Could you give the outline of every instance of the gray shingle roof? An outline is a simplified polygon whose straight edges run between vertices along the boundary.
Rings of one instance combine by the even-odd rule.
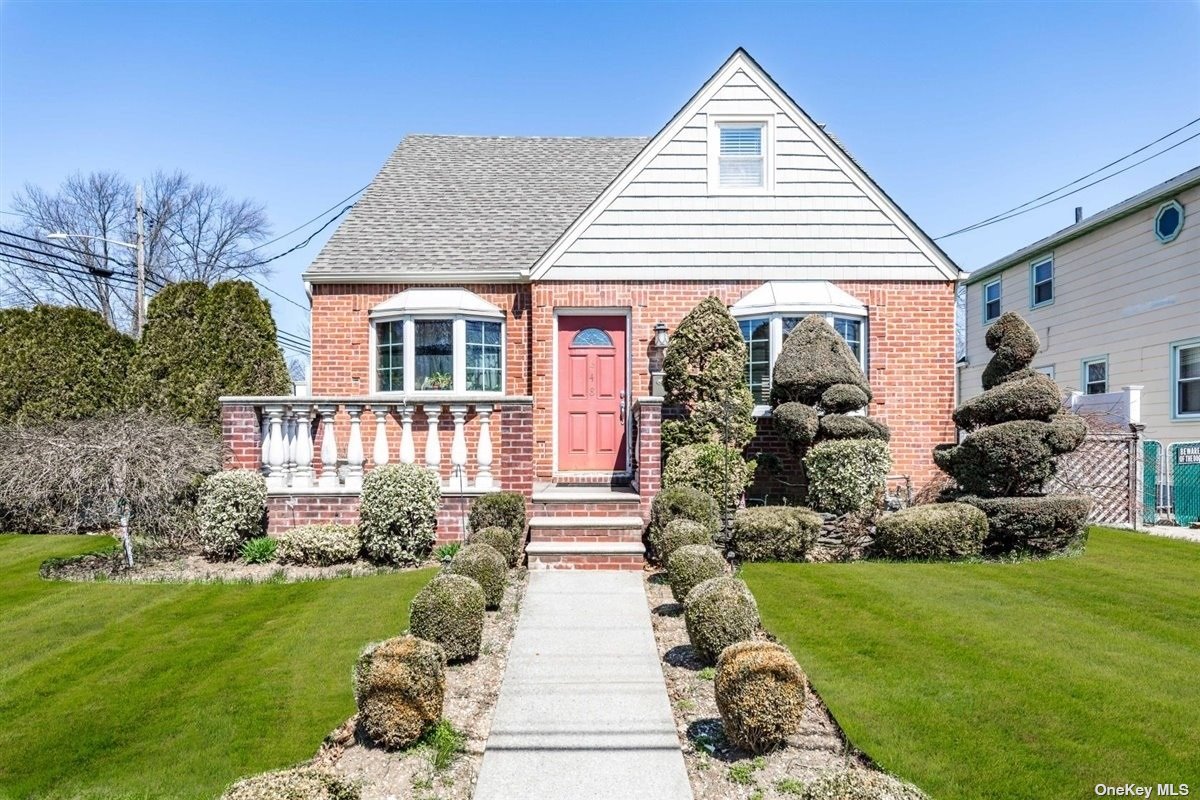
[[[649,140],[645,138],[547,138],[410,135],[403,140],[305,273],[305,278],[320,280],[369,275],[476,271],[514,275],[531,266],[639,152]]]

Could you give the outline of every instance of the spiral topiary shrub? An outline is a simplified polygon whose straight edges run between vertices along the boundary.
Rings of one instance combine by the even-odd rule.
[[[885,489],[886,478],[891,467],[890,451],[886,442],[875,439],[841,439],[821,442],[810,449],[803,460],[809,479],[808,492],[808,504],[816,510],[839,514],[862,511],[874,506]]]
[[[468,538],[468,543],[482,543],[490,546],[506,558],[508,566],[515,567],[519,556],[519,550],[515,537],[510,529],[499,526],[492,526],[472,531]]]
[[[289,769],[269,772],[237,781],[222,794],[220,800],[360,800],[361,791],[357,783],[345,777],[318,767],[302,766]]]
[[[478,655],[481,645],[486,602],[483,590],[477,582],[464,575],[443,573],[436,576],[419,591],[411,602],[409,628],[413,635],[441,646],[450,662],[472,659]]]
[[[1086,435],[1086,424],[1078,415],[1061,413],[1048,422],[1036,420],[1013,420],[978,429],[967,437],[961,444],[943,446],[934,450],[934,459],[939,467],[953,475],[958,486],[965,492],[985,497],[1034,495],[1039,493],[1056,472],[1056,457],[1077,449]]]
[[[1043,373],[1034,373],[1028,377],[1007,380],[992,389],[963,402],[953,413],[953,419],[960,428],[970,431],[985,425],[992,425],[1017,420],[1032,420],[1049,421],[1062,411],[1063,405],[1059,388],[1053,379]]]
[[[523,541],[527,522],[525,498],[521,493],[512,491],[502,491],[482,494],[472,502],[468,515],[468,522],[471,530],[481,530],[488,527],[496,526],[505,528],[511,531],[519,551],[520,545]]]
[[[228,559],[238,557],[243,541],[265,535],[267,518],[267,485],[261,473],[249,470],[234,470],[215,473],[204,480],[201,487],[196,509],[199,541],[203,553],[210,558]]]
[[[507,558],[488,544],[473,543],[466,545],[459,549],[445,569],[448,574],[462,575],[472,579],[482,588],[487,609],[492,610],[499,608],[504,592],[507,576]]]
[[[797,800],[929,800],[928,796],[917,788],[882,772],[863,769],[847,769],[827,772],[801,787],[795,796]]]
[[[1021,316],[1013,312],[1006,312],[987,328],[984,342],[993,355],[981,376],[984,390],[991,389],[1006,381],[1033,374],[1027,371],[1040,348],[1040,342],[1036,333]]]
[[[661,565],[666,566],[671,555],[677,549],[686,545],[706,545],[711,547],[714,542],[712,532],[702,524],[689,519],[680,518],[669,521],[662,529],[651,532],[650,541],[653,558]]]
[[[690,486],[698,489],[718,501],[734,505],[738,502],[753,478],[756,462],[752,460],[748,461],[743,458],[739,449],[715,443],[689,444],[677,448],[670,453],[663,468],[662,479],[664,487]]]
[[[700,490],[690,486],[677,486],[663,489],[654,496],[651,506],[649,529],[649,535],[652,546],[656,536],[660,536],[666,525],[674,519],[687,519],[701,524],[713,536],[719,531],[720,523],[717,503],[713,498]]]
[[[710,545],[700,544],[688,544],[677,548],[670,555],[667,561],[667,577],[674,598],[679,602],[684,602],[692,588],[709,579],[725,575],[727,565],[723,555]]]
[[[988,518],[980,509],[965,503],[945,503],[910,507],[883,517],[877,523],[873,547],[876,555],[889,559],[950,560],[980,556],[988,531]]]
[[[695,586],[685,598],[685,623],[690,641],[700,655],[710,661],[714,661],[726,647],[736,642],[752,639],[759,623],[759,616],[756,601],[745,583],[739,579],[731,577],[714,577]]]
[[[411,636],[402,636],[367,646],[361,654],[354,668],[353,683],[360,727],[373,742],[387,749],[406,748],[417,742],[428,728],[441,717],[445,691],[445,653],[439,645]]]
[[[807,696],[806,677],[790,651],[776,643],[761,641],[743,641],[731,645],[722,651],[718,659],[714,684],[715,696],[722,719],[725,737],[738,747],[753,753],[761,753],[779,746],[799,729]]]
[[[435,540],[438,507],[441,499],[440,480],[429,469],[412,464],[399,464],[378,467],[368,472],[363,481],[360,499],[360,516],[359,529],[365,552],[373,560],[384,563],[403,564],[417,563],[429,555]]]
[[[325,566],[352,561],[358,558],[363,547],[357,527],[353,525],[329,524],[315,524],[293,528],[279,535],[277,555],[281,563],[317,566]]]
[[[822,528],[822,517],[806,508],[781,506],[760,506],[739,510],[734,518],[732,529],[732,545],[741,561],[803,561],[816,542]]]

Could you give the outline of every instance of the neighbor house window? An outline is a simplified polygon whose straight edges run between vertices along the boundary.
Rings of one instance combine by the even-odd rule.
[[[1055,378],[1055,365],[1044,365],[1046,366],[1033,367],[1034,371],[1041,373],[1053,379]]]
[[[772,368],[785,339],[807,315],[793,315],[773,314],[768,316],[742,318],[738,320],[747,349],[745,379],[757,406],[769,405]],[[843,316],[831,313],[820,313],[843,339],[862,368],[866,371],[865,319]],[[772,335],[776,326],[780,332],[777,339]]]
[[[1172,345],[1173,403],[1173,416],[1178,417],[1200,417],[1200,338]]]
[[[1184,207],[1177,201],[1173,200],[1158,208],[1155,219],[1155,235],[1161,243],[1168,243],[1177,238],[1183,226],[1184,220]]]
[[[1053,283],[1054,273],[1053,257],[1032,263],[1031,268],[1031,306],[1036,307],[1052,303],[1054,299],[1054,287]]]
[[[1001,314],[1001,280],[995,280],[984,285],[983,290],[983,320],[985,324],[996,320]]]
[[[502,390],[502,339],[500,322],[468,320],[466,324],[466,387],[468,391],[486,391],[497,392]]]
[[[378,391],[404,391],[404,370],[403,321],[380,322],[376,326],[376,358]]]
[[[747,345],[747,353],[745,369],[745,379],[756,405],[765,405],[768,401],[770,390],[770,371],[772,360],[770,349],[770,318],[752,318],[739,320],[742,335]]]
[[[1107,358],[1097,358],[1083,360],[1083,390],[1086,395],[1108,393],[1108,363]]]

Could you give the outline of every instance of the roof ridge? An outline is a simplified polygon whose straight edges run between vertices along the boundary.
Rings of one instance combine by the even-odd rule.
[[[617,140],[622,141],[649,140],[651,136],[563,136],[541,135],[519,136],[520,135],[466,134],[414,133],[407,133],[401,141],[413,138],[462,139],[489,140],[551,140],[556,141],[565,140],[596,141]]]

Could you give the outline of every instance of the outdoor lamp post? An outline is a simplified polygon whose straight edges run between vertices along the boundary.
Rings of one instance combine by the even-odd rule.
[[[652,345],[653,354],[651,366],[651,396],[660,397],[664,396],[663,366],[666,349],[669,343],[669,338],[667,326],[664,322],[660,321],[655,324]]]

